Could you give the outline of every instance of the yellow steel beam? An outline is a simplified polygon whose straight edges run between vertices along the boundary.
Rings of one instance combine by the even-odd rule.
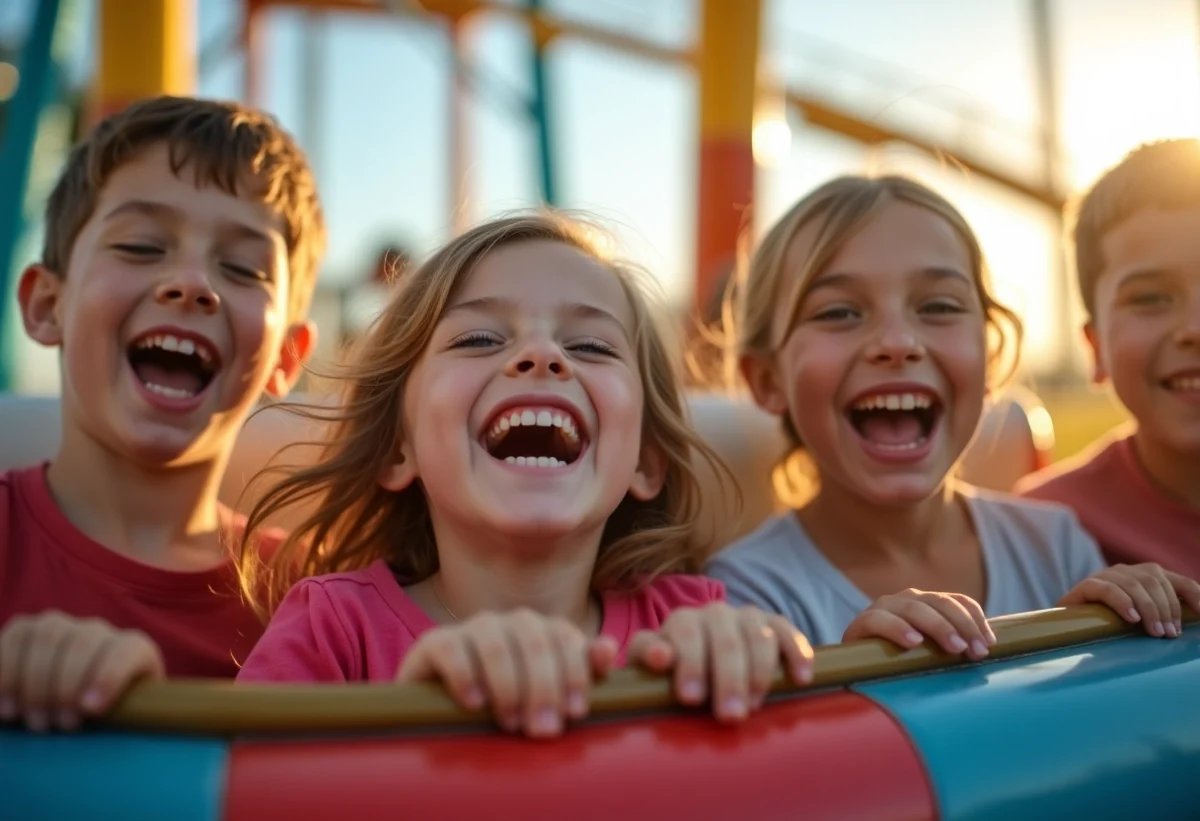
[[[98,55],[93,104],[94,115],[101,117],[137,100],[164,94],[194,94],[196,86],[196,9],[194,0],[100,0],[98,12]]]

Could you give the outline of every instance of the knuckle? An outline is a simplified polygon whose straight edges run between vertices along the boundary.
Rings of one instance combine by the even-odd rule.
[[[545,636],[539,632],[526,632],[519,639],[521,645],[526,654],[531,657],[542,657],[546,655],[550,652],[550,646]]]
[[[531,609],[527,607],[522,607],[513,611],[509,616],[510,623],[515,627],[523,629],[529,629],[539,624],[544,620],[542,616]]]
[[[702,636],[702,632],[699,625],[693,621],[681,621],[676,624],[671,632],[671,636],[673,640],[679,643],[690,644],[699,642]]]
[[[510,657],[510,650],[507,643],[496,637],[489,636],[476,639],[475,644],[476,652],[483,664],[493,668],[508,664]]]
[[[712,640],[712,645],[714,652],[724,655],[732,655],[743,651],[744,647],[744,643],[740,636],[730,633],[722,632],[715,635]]]

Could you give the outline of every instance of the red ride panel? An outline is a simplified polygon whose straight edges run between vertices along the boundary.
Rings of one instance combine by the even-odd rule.
[[[266,818],[384,820],[482,818],[492,821],[578,821],[645,818],[658,821],[706,819],[853,819],[857,821],[934,821],[936,815],[926,776],[907,737],[884,711],[861,695],[841,692],[773,704],[740,727],[724,727],[706,717],[672,715],[579,726],[554,742],[539,742],[493,734],[463,736],[238,742],[232,746],[227,795],[227,821],[261,821]]]

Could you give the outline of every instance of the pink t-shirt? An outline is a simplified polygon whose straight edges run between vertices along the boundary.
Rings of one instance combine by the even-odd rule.
[[[421,634],[437,625],[404,591],[385,562],[380,560],[362,570],[303,579],[288,593],[237,677],[238,682],[393,681],[404,656]],[[660,577],[637,594],[604,593],[602,633],[616,640],[621,650],[620,659],[636,631],[658,628],[674,609],[725,600],[723,584],[700,576],[672,575]]]
[[[1086,530],[1095,538],[1108,562],[1132,564],[1154,562],[1169,570],[1200,580],[1200,511],[1170,496],[1154,483],[1142,466],[1136,454],[1132,435],[1103,443],[1076,459],[1028,478],[1016,488],[1022,496],[1065,504],[1072,508]]]

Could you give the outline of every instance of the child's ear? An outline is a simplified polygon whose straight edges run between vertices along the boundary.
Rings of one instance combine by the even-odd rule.
[[[642,502],[650,501],[657,497],[664,487],[668,463],[665,455],[659,447],[651,445],[644,445],[641,453],[637,470],[629,489],[629,493],[635,498]]]
[[[1092,380],[1094,384],[1100,385],[1108,381],[1109,376],[1105,364],[1099,337],[1093,321],[1088,321],[1084,326],[1083,331],[1085,338],[1092,353],[1093,365]]]
[[[776,367],[774,359],[758,355],[748,354],[742,356],[739,361],[739,369],[756,403],[764,410],[776,416],[783,416],[789,411],[786,393]]]
[[[314,322],[306,321],[292,325],[287,331],[277,359],[276,366],[266,385],[266,392],[276,398],[282,398],[292,389],[303,367],[315,349],[317,330]]]
[[[61,295],[64,285],[63,280],[43,265],[34,263],[23,271],[18,286],[18,297],[23,322],[27,335],[36,342],[48,347],[55,347],[62,344],[63,339],[61,319],[59,315]]]
[[[393,461],[386,465],[381,471],[377,480],[379,485],[385,489],[394,492],[402,491],[411,485],[418,476],[414,455],[410,446],[406,443],[402,443]]]

